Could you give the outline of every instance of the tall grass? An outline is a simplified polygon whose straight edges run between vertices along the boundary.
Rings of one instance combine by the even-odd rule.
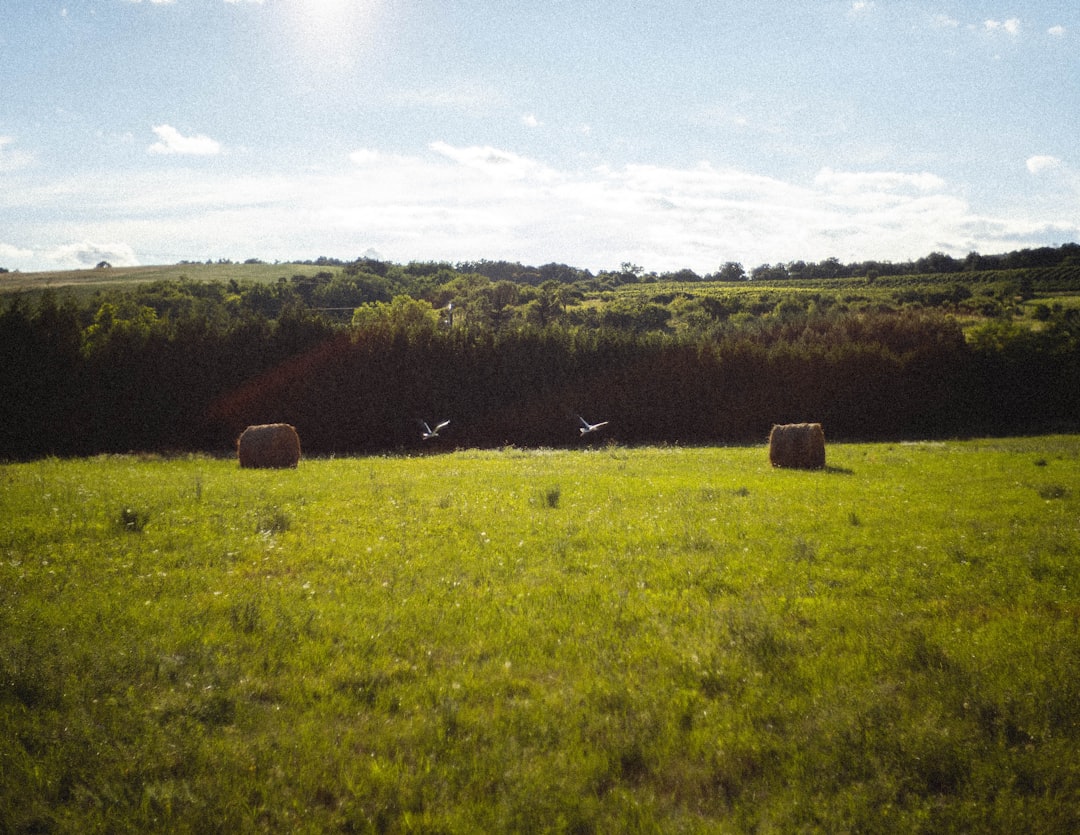
[[[1080,437],[917,445],[832,445],[826,472],[771,471],[765,448],[462,452],[434,457],[308,460],[295,471],[239,470],[231,460],[116,457],[0,466],[0,733],[0,831],[83,832],[734,831],[1076,831],[1080,817]]]

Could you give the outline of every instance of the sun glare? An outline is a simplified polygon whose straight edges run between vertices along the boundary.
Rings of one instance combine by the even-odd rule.
[[[298,4],[303,8],[305,13],[316,26],[330,26],[335,25],[351,14],[353,10],[363,8],[370,4],[362,2],[352,2],[352,0],[304,0]]]
[[[372,43],[376,15],[381,4],[380,0],[291,0],[289,20],[292,35],[300,47],[316,62],[336,66],[350,63],[357,53]]]

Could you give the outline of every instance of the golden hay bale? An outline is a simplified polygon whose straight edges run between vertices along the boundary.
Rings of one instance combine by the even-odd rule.
[[[821,424],[817,423],[800,423],[798,424],[774,425],[769,438],[769,459],[773,467],[805,469],[820,469],[825,467],[825,439]]]
[[[277,423],[248,426],[240,435],[237,442],[237,451],[240,467],[245,468],[296,468],[301,454],[299,437],[294,427],[288,424]]]

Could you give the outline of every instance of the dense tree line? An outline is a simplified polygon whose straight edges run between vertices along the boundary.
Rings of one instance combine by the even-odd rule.
[[[832,438],[883,439],[1075,429],[1080,413],[1080,313],[1048,306],[1038,329],[1018,325],[1006,316],[989,319],[966,336],[953,318],[924,299],[889,305],[847,303],[827,294],[762,293],[733,298],[675,294],[621,298],[602,305],[580,304],[586,288],[539,270],[532,283],[434,264],[391,265],[358,261],[341,268],[266,284],[170,282],[108,292],[88,302],[46,294],[35,300],[10,299],[0,313],[0,459],[129,451],[226,450],[247,424],[280,421],[296,424],[308,455],[421,449],[417,420],[452,419],[438,446],[575,445],[577,413],[612,422],[604,437],[623,443],[711,443],[761,441],[774,422],[820,420]],[[970,300],[963,292],[946,288],[943,309]]]
[[[535,285],[551,280],[563,283],[590,283],[594,286],[618,286],[624,284],[664,281],[796,281],[800,282],[847,278],[872,278],[955,275],[961,279],[965,274],[1067,267],[1080,267],[1080,244],[1070,243],[1059,246],[1018,250],[1001,254],[983,255],[974,251],[959,259],[938,251],[914,260],[895,262],[875,260],[845,263],[836,258],[828,258],[818,262],[799,260],[773,264],[765,263],[748,270],[739,262],[727,261],[712,273],[699,274],[689,269],[663,273],[649,272],[629,262],[623,263],[619,269],[603,271],[597,274],[560,264],[548,264],[537,268],[503,261],[482,261],[457,264],[455,270],[478,273],[493,280],[505,280]]]
[[[1055,247],[1027,248],[1006,253],[984,255],[973,250],[962,259],[940,252],[933,252],[920,258],[903,262],[873,260],[845,263],[834,257],[817,262],[800,260],[761,264],[747,271],[740,262],[727,261],[712,273],[699,274],[689,269],[663,273],[647,272],[640,266],[625,261],[618,269],[596,273],[557,263],[534,267],[515,262],[483,260],[453,264],[446,262],[412,262],[403,268],[366,256],[350,261],[324,256],[296,263],[319,267],[338,267],[353,272],[364,272],[385,277],[392,270],[413,276],[432,275],[441,271],[478,274],[491,280],[536,286],[551,281],[567,284],[583,283],[592,287],[663,281],[806,281],[869,277],[872,281],[877,278],[950,275],[1008,271],[1080,267],[1080,244],[1068,243]],[[229,264],[230,259],[210,259],[206,263]],[[253,257],[243,263],[263,263]],[[1068,274],[1072,278],[1076,271],[1070,270]]]

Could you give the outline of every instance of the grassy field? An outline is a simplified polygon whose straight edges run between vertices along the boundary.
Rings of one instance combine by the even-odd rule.
[[[1080,830],[1080,436],[924,444],[831,445],[825,472],[771,470],[765,448],[464,451],[426,457],[305,460],[296,471],[241,471],[232,460],[117,457],[0,465],[0,806],[0,832],[1074,832]]]
[[[295,275],[315,276],[319,272],[339,272],[338,268],[298,264],[243,263],[211,264],[193,263],[185,264],[33,272],[27,273],[15,272],[0,274],[0,296],[17,293],[35,295],[46,290],[63,291],[77,296],[90,296],[97,290],[130,289],[135,285],[161,281],[178,281],[184,279],[203,282],[226,282],[232,279],[249,283],[274,283],[281,277],[290,278]]]

